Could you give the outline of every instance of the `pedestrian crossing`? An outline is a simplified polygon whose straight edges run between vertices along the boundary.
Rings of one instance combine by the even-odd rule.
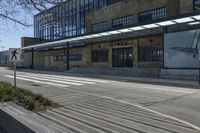
[[[27,81],[32,82],[39,84],[48,85],[58,87],[64,88],[72,86],[78,86],[89,85],[93,85],[99,83],[106,83],[109,81],[98,79],[93,79],[82,77],[77,77],[61,75],[57,76],[59,75],[42,74],[24,73],[19,73],[16,78],[19,80]],[[5,77],[13,79],[14,77],[11,75],[5,75]]]

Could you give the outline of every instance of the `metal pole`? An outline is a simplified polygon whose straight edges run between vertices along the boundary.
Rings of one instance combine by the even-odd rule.
[[[69,62],[70,58],[69,60],[69,42],[67,42],[67,55],[66,59],[67,67],[67,71],[69,71],[70,67]]]
[[[200,84],[200,45],[198,46],[199,50],[199,60],[198,58],[199,62],[199,86]]]
[[[13,62],[14,68],[14,85],[16,88],[16,62]]]
[[[32,56],[31,65],[31,69],[34,69],[34,49],[32,48],[31,52]]]
[[[199,66],[199,86],[200,84],[200,65]],[[200,64],[200,62],[198,63]]]

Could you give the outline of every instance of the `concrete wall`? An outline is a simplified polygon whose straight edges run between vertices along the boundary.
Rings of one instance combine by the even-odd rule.
[[[41,39],[37,38],[27,37],[22,37],[21,40],[21,46],[24,47],[33,45],[38,43],[41,42]]]
[[[23,124],[18,121],[14,118],[4,111],[0,109],[0,117],[1,115],[0,120],[0,124],[1,128],[3,128],[6,132],[7,133],[35,133],[34,131],[27,127]]]
[[[180,0],[180,13],[186,13],[194,11],[193,10],[193,0]]]
[[[199,60],[198,62],[199,57],[198,53],[198,49],[195,51],[191,51],[196,49],[194,48],[198,48],[198,45],[200,45],[198,39],[199,36],[198,35],[195,39],[195,34],[199,34],[200,30],[191,30],[193,31],[188,31],[180,32],[165,34],[165,40],[164,44],[165,48],[165,54],[164,58],[165,62],[165,67],[168,68],[199,68]],[[193,44],[193,41],[196,40],[197,42]],[[194,49],[192,49],[193,47]]]

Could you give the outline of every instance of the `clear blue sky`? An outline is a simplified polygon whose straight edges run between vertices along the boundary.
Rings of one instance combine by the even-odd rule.
[[[21,37],[25,36],[29,37],[33,37],[34,35],[33,27],[29,28],[26,28],[20,25],[14,23],[10,21],[4,22],[0,21],[0,46],[5,46],[5,49],[21,47]],[[33,17],[31,16],[30,18],[30,15],[27,19],[28,23],[33,24]],[[24,17],[24,14],[21,16],[18,17]],[[0,47],[0,51],[2,50]]]
[[[1,40],[0,44],[1,46],[5,46],[6,48],[4,49],[14,48],[21,47],[21,37],[25,36],[32,37],[34,36],[33,27],[29,28],[25,28],[21,26],[17,25],[18,26],[13,26],[13,24],[8,24],[9,30],[8,28],[5,32],[4,30],[2,34],[1,32],[0,40]],[[1,52],[1,48],[0,50]]]

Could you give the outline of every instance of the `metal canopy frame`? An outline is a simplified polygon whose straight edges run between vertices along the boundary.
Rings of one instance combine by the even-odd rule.
[[[95,39],[105,37],[111,37],[116,35],[129,34],[134,32],[138,32],[146,30],[151,30],[159,28],[169,27],[170,26],[186,24],[191,26],[192,25],[200,24],[200,11],[197,11],[195,12],[183,14],[177,16],[169,17],[162,19],[150,21],[148,22],[135,24],[128,27],[125,27],[121,29],[114,29],[102,32],[97,33],[87,34],[79,36],[76,36],[60,40],[56,40],[54,41],[37,44],[31,45],[33,46],[22,47],[23,50],[27,49],[38,48],[53,46],[59,45],[60,44],[71,43],[79,41],[83,41]]]

